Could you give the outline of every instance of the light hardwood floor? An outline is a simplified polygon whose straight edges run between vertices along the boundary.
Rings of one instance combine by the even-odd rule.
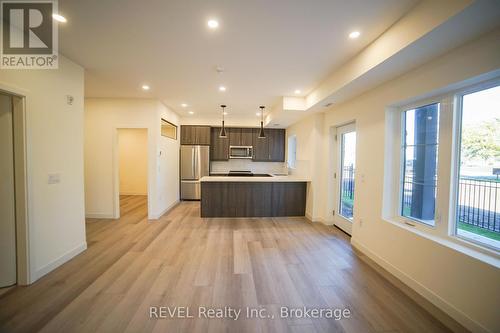
[[[357,256],[351,247],[347,236],[335,228],[307,222],[304,218],[218,219],[201,219],[198,202],[183,202],[157,221],[147,221],[146,197],[128,196],[122,198],[121,209],[122,217],[118,220],[88,220],[87,227],[88,250],[28,287],[17,287],[0,296],[0,332],[291,332],[448,332],[442,324],[391,284]],[[198,306],[212,307],[263,308],[275,315],[275,319],[153,319],[149,318],[149,306],[189,306],[192,314],[197,316]],[[331,319],[284,319],[279,316],[280,306],[319,308],[348,308],[351,312],[351,318],[338,321]]]

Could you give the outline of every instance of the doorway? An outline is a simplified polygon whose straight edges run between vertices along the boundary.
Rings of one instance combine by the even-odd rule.
[[[25,121],[24,98],[0,90],[0,288],[7,288],[16,284],[25,285],[30,282],[29,271],[27,215],[26,207],[26,179],[25,156],[26,152],[25,133]]]
[[[334,175],[335,182],[334,207],[334,224],[345,232],[351,235],[355,204],[355,182],[356,160],[356,136],[355,123],[342,126],[336,128],[335,142],[336,160]]]
[[[137,207],[141,207],[140,214],[148,215],[148,130],[145,128],[118,128],[117,132],[118,154],[117,158],[118,166],[118,183],[119,205],[119,216],[122,217],[132,212],[138,213]]]
[[[7,287],[16,284],[17,279],[16,242],[15,194],[14,155],[13,111],[12,96],[0,93],[0,178],[1,180],[0,193],[0,287]]]

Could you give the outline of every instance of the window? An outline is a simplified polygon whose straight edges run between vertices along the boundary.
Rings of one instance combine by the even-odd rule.
[[[433,239],[457,248],[471,248],[484,254],[500,256],[500,78],[472,86],[464,86],[460,89],[409,104],[388,109],[386,116],[386,145],[383,214],[385,220],[414,228],[421,235],[429,235]]]
[[[405,111],[403,117],[404,127],[402,150],[402,164],[403,173],[401,190],[401,215],[430,225],[434,225],[437,180],[438,140],[439,116],[439,103],[433,104]]]
[[[455,232],[460,237],[495,248],[500,248],[500,112],[500,86],[461,95],[461,101],[459,136],[459,154],[456,192]]]
[[[289,168],[294,169],[296,168],[296,146],[297,142],[296,135],[293,135],[288,137],[288,152],[287,163]]]
[[[161,119],[161,135],[175,140],[177,139],[177,126],[171,123],[164,119]]]

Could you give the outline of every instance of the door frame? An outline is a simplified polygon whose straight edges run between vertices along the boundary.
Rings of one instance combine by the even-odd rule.
[[[154,219],[152,204],[152,180],[155,172],[151,170],[151,155],[154,154],[150,146],[152,141],[151,138],[151,132],[149,128],[144,126],[132,126],[126,125],[124,126],[118,126],[114,127],[113,132],[112,157],[113,179],[113,218],[118,219],[120,218],[120,189],[119,182],[120,184],[119,161],[119,148],[118,135],[120,129],[141,129],[146,130],[147,136],[147,148],[148,152],[147,169],[148,169],[147,190],[148,219]]]
[[[332,209],[335,213],[333,215],[333,224],[348,234],[352,236],[352,228],[354,221],[354,206],[353,209],[353,219],[350,220],[340,214],[340,199],[342,167],[342,142],[341,135],[345,133],[356,132],[356,125],[355,120],[341,125],[335,126],[333,132],[333,157],[332,170],[335,176],[333,176]],[[356,191],[354,191],[354,204],[356,201]]]
[[[32,282],[31,273],[31,261],[29,229],[29,219],[28,175],[27,152],[26,110],[26,100],[27,92],[20,89],[4,85],[0,83],[0,92],[12,96],[12,100],[13,108],[12,113],[14,136],[13,140],[14,144],[14,158],[15,202],[15,210],[16,216],[15,220],[16,230],[16,269],[17,273],[16,282],[17,285],[28,285]]]

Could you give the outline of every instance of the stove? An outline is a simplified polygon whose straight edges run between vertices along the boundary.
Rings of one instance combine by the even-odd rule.
[[[231,170],[230,172],[229,170],[228,176],[245,176],[252,177],[253,175],[254,174],[250,171],[246,170]]]

